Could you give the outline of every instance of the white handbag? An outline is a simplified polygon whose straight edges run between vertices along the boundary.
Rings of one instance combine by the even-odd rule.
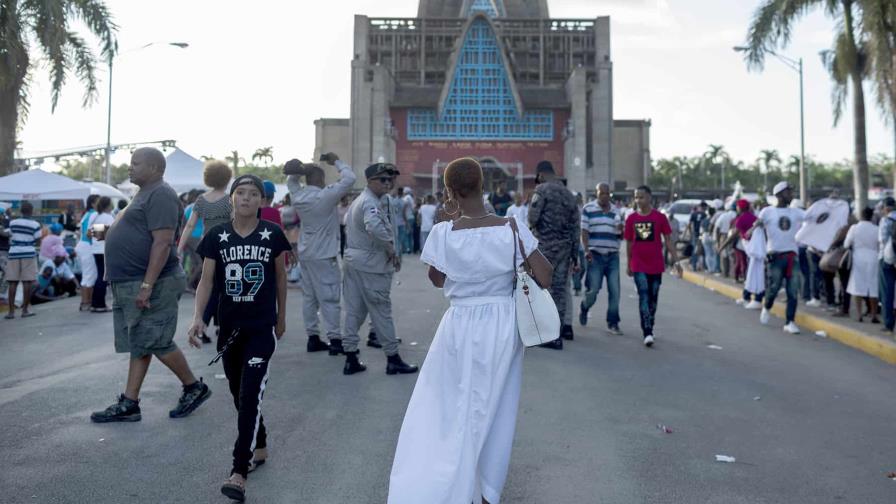
[[[514,270],[516,274],[514,282],[514,297],[516,308],[516,316],[519,336],[523,344],[528,347],[536,346],[556,340],[560,335],[561,322],[557,308],[548,290],[540,287],[530,274],[531,268],[528,262],[528,257],[519,236],[515,219],[511,217],[510,222],[514,237]],[[522,254],[523,266],[517,269],[517,250]]]

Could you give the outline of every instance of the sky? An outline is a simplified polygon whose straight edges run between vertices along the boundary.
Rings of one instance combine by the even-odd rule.
[[[418,8],[415,0],[339,0],[308,2],[205,0],[136,2],[125,0],[106,0],[117,22],[120,53],[114,60],[111,143],[173,139],[189,154],[224,157],[234,150],[249,161],[255,149],[272,145],[277,164],[294,157],[309,159],[314,150],[314,119],[349,116],[350,63],[355,13],[379,17],[415,17]],[[797,73],[771,58],[762,72],[748,72],[741,55],[731,48],[743,44],[752,14],[760,0],[548,0],[551,17],[588,18],[611,16],[611,47],[614,70],[614,112],[616,119],[650,119],[652,158],[702,154],[709,144],[721,144],[736,160],[755,161],[762,149],[778,149],[784,157],[799,153],[799,82]],[[851,106],[838,126],[832,126],[831,86],[818,52],[831,46],[834,24],[818,12],[798,22],[791,44],[781,53],[805,61],[806,152],[817,160],[831,162],[852,158],[853,149]],[[31,92],[31,112],[20,136],[25,154],[105,143],[109,72],[101,64],[98,100],[90,108],[82,108],[83,89],[72,75],[55,112],[50,111],[49,80],[44,69],[35,70]],[[868,153],[894,155],[894,129],[882,121],[869,90],[866,96]],[[186,50],[170,46],[167,42],[188,42]]]

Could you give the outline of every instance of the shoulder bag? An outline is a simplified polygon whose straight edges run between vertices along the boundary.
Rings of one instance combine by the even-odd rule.
[[[559,337],[561,324],[557,308],[548,290],[540,287],[535,281],[531,273],[531,267],[528,261],[528,257],[518,233],[517,223],[514,218],[508,219],[514,235],[514,253],[513,264],[515,275],[513,292],[516,308],[516,316],[519,336],[523,344],[528,347],[535,346],[555,340]],[[517,268],[517,253],[522,254],[523,264],[521,268]]]

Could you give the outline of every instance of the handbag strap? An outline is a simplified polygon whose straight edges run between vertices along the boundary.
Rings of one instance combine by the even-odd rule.
[[[517,267],[517,249],[520,253],[522,255],[524,270],[531,276],[532,269],[522,241],[519,235],[516,219],[512,217],[507,219],[513,232],[514,240],[514,248],[513,271],[516,271]],[[514,280],[514,289],[515,287],[516,280]]]

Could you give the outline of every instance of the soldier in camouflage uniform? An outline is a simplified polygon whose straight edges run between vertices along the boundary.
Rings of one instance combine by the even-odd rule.
[[[541,161],[537,167],[536,180],[539,184],[536,188],[531,201],[528,217],[529,227],[539,242],[538,248],[554,267],[551,295],[557,307],[562,324],[559,338],[541,346],[559,350],[563,348],[562,339],[573,340],[571,318],[570,273],[578,268],[578,246],[580,215],[574,196],[557,177],[551,162]]]

